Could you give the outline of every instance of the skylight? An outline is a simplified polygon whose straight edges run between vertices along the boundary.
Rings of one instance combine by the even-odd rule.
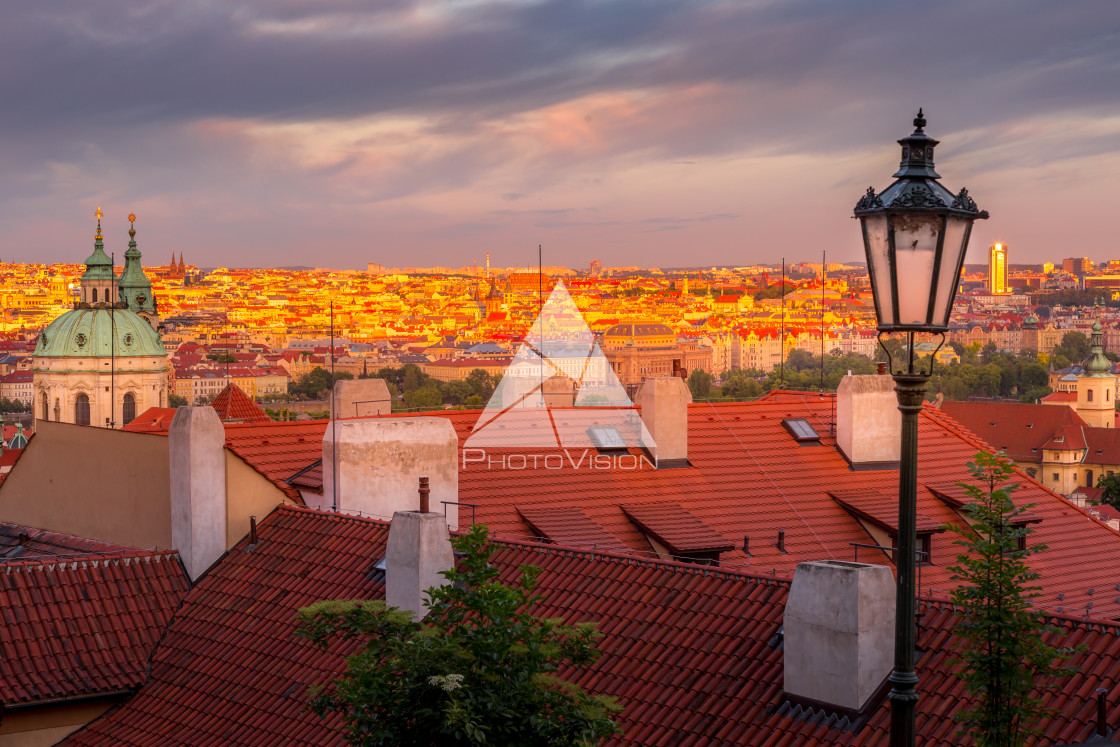
[[[627,445],[616,427],[610,426],[593,426],[588,429],[588,434],[593,444],[600,450],[619,450],[626,449]]]
[[[820,436],[806,419],[802,418],[786,418],[781,422],[787,431],[791,434],[798,443],[819,443]]]

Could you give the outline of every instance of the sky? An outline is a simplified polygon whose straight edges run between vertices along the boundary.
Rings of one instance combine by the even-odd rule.
[[[1120,257],[1116,219],[1120,165],[1120,6],[1113,0],[870,1],[790,0],[54,0],[5,4],[0,40],[0,261],[77,262],[89,255],[97,206],[103,207],[107,251],[123,254],[132,211],[145,264],[165,264],[173,252],[196,266],[469,266],[491,252],[495,267],[534,264],[540,243],[546,265],[665,266],[744,265],[780,261],[858,260],[864,254],[851,209],[868,186],[887,187],[917,108],[924,107],[943,183],[954,192],[965,186],[991,217],[974,228],[968,261],[986,261],[987,245],[1006,242],[1012,265],[1086,255],[1097,261]]]

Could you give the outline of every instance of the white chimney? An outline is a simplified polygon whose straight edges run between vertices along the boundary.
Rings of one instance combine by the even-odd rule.
[[[179,407],[169,428],[169,454],[172,543],[179,553],[192,580],[197,579],[227,550],[226,468],[224,427],[213,407]]]
[[[648,379],[642,384],[637,403],[641,409],[641,418],[654,443],[650,449],[657,468],[688,466],[688,406],[692,401],[691,394],[684,380],[675,376]]]
[[[901,443],[901,418],[892,377],[885,375],[846,375],[838,385],[836,405],[836,434],[837,446],[854,469],[896,468],[899,464]]]
[[[347,418],[364,417],[389,413],[391,409],[391,397],[385,381],[379,378],[369,378],[365,379],[339,380],[334,384],[331,401],[331,417]]]
[[[798,563],[784,613],[784,689],[787,695],[850,711],[860,711],[880,688],[893,668],[895,609],[895,586],[892,571],[886,566],[830,560]]]
[[[388,519],[400,511],[413,511],[419,508],[417,485],[420,477],[429,477],[431,510],[442,516],[446,508],[446,522],[453,529],[458,528],[458,506],[449,502],[458,501],[458,439],[449,419],[439,417],[402,417],[369,419],[335,420],[328,423],[323,440],[323,496],[320,508],[359,512],[375,518]]]
[[[417,619],[422,619],[428,613],[428,607],[424,600],[428,589],[444,585],[447,581],[440,573],[453,567],[454,559],[447,524],[441,512],[399,511],[393,515],[386,551],[386,604],[412,612]]]

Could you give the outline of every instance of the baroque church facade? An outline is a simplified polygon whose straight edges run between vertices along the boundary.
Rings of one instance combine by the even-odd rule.
[[[53,321],[40,335],[34,353],[34,413],[37,420],[120,428],[148,408],[167,406],[167,356],[157,329],[159,317],[150,282],[141,268],[141,254],[136,245],[134,224],[130,226],[124,269],[119,277],[115,274],[112,260],[104,251],[99,210],[93,253],[87,258],[80,284],[80,297],[73,308]],[[136,217],[129,215],[130,225]]]

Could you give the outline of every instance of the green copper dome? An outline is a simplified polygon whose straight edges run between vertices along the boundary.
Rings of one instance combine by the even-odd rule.
[[[87,268],[81,279],[86,280],[115,280],[116,276],[113,271],[113,260],[104,252],[102,239],[99,235],[95,240],[94,252],[89,256],[85,262]]]
[[[137,247],[134,228],[129,229],[130,240],[125,255],[125,265],[119,280],[118,289],[118,297],[128,302],[129,309],[136,312],[145,312],[154,314],[156,310],[151,284],[144,272],[141,265],[141,254]],[[130,219],[135,216],[130,215]]]
[[[1112,363],[1104,356],[1102,340],[1103,336],[1101,323],[1097,320],[1092,327],[1090,355],[1082,363],[1086,376],[1111,376]]]
[[[65,313],[50,324],[40,336],[34,353],[35,357],[94,357],[165,356],[166,352],[158,334],[144,318],[130,310],[101,308],[80,308]]]

